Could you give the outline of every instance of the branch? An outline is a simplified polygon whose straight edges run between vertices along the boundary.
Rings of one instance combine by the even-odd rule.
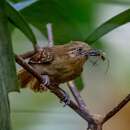
[[[130,94],[128,94],[119,104],[106,114],[104,118],[103,119],[102,124],[103,124],[111,118],[121,110],[130,100]]]
[[[77,103],[79,107],[84,108],[86,107],[86,105],[81,96],[78,90],[77,89],[77,88],[74,82],[73,81],[69,81],[68,83],[67,81],[67,84],[69,88]]]
[[[77,106],[71,99],[69,104],[66,104],[77,113],[85,120],[89,123],[92,124],[96,125],[96,121],[95,120],[89,111],[85,109],[82,109],[78,106]],[[17,55],[15,55],[15,58],[16,62],[29,72],[41,82],[43,82],[43,79],[41,75],[35,71],[36,70],[29,65],[29,64],[24,61],[24,59]],[[60,100],[62,100],[66,97],[65,96],[58,88],[50,87],[52,86],[47,86],[49,90],[50,89],[58,98],[59,96]]]
[[[24,59],[28,59],[29,58],[37,52],[34,50],[27,52],[23,54],[18,55]]]
[[[67,104],[67,105],[83,118],[85,120],[88,122],[88,129],[95,130],[100,130],[102,129],[102,125],[106,122],[122,109],[130,100],[130,94],[128,94],[120,103],[105,115],[103,119],[101,115],[91,114],[88,109],[82,108],[76,104],[75,104],[71,99],[69,104]],[[35,71],[36,70],[27,63],[26,62],[22,57],[15,55],[16,62],[29,72],[41,82],[43,82],[43,79],[41,75]],[[62,100],[66,97],[65,96],[58,88],[53,88],[55,87],[48,86],[48,89],[52,90],[50,91],[52,92],[61,100]]]

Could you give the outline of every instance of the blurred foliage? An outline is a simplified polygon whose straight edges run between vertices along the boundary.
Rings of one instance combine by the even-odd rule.
[[[31,28],[29,26],[28,21],[27,23],[23,16],[8,3],[7,2],[6,11],[7,9],[7,14],[9,22],[21,30],[25,35],[26,36],[27,36],[30,41],[31,41],[34,46],[35,46],[36,42],[37,44],[36,39],[34,33],[33,33]]]
[[[96,0],[97,2],[109,4],[114,4],[125,5],[129,5],[130,3],[130,1],[128,0]]]
[[[80,76],[75,79],[75,83],[79,91],[81,91],[83,89],[84,85],[84,83],[81,76]]]
[[[6,88],[8,92],[13,91],[18,91],[18,84],[16,76],[16,71],[14,59],[14,56],[12,48],[11,39],[10,34],[8,28],[8,20],[6,16],[5,9],[6,11],[4,1],[2,5],[2,1],[1,0],[0,7],[0,11],[1,9],[0,14],[0,57],[1,55],[0,62],[0,69],[1,67],[0,72],[1,78],[0,80],[3,80],[4,83],[3,84]]]
[[[3,130],[11,130],[10,121],[10,110],[8,98],[8,92],[13,91],[17,91],[19,90],[18,87],[16,75],[16,72],[14,58],[10,36],[8,29],[8,22],[5,11],[6,9],[5,10],[6,1],[2,0],[0,2],[0,58],[1,56],[0,61],[0,129]]]
[[[20,2],[21,1],[25,1],[23,0],[8,0],[14,3]]]
[[[107,21],[99,27],[91,34],[90,35],[87,39],[86,42],[91,43],[95,42],[96,41],[103,36],[116,28],[121,26],[122,25],[126,24],[126,23],[130,22],[130,9],[127,10],[121,13],[116,16],[115,16],[109,20]]]
[[[38,0],[25,8],[21,9],[21,12],[29,22],[40,30],[43,34],[47,35],[46,32],[46,24],[50,22],[51,24],[52,22],[54,33],[54,40],[56,44],[63,43],[67,42],[71,40],[81,40],[81,41],[85,40],[86,37],[88,33],[91,29],[92,21],[95,5],[91,0],[67,0],[63,0],[62,2],[59,0]]]

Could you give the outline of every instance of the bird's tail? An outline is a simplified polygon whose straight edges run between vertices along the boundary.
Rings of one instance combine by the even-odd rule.
[[[18,78],[21,84],[21,88],[23,88],[30,87],[33,91],[38,92],[39,92],[41,88],[40,87],[40,82],[31,74],[24,69],[20,69],[22,70],[19,70],[17,74],[18,76]]]

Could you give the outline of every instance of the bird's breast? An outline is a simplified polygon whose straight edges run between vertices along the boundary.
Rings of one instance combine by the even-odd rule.
[[[61,59],[58,63],[60,64],[55,63],[57,64],[53,64],[54,69],[55,67],[55,72],[56,72],[54,76],[53,76],[55,80],[56,81],[60,83],[63,83],[74,79],[81,74],[81,73],[83,69],[83,65],[85,61],[83,59],[77,60],[71,59],[72,60],[67,59],[69,60],[66,60],[62,62],[62,61]]]

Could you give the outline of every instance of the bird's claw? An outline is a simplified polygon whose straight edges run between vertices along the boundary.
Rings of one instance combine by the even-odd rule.
[[[44,84],[40,84],[39,91],[40,92],[47,91],[48,89]]]
[[[63,108],[64,107],[69,104],[70,104],[70,98],[68,94],[63,90],[61,88],[61,92],[65,95],[64,96],[60,101],[60,103],[64,102]]]
[[[46,91],[49,89],[47,88],[50,84],[50,80],[48,75],[42,75],[42,84],[41,82],[40,86],[38,90],[39,92]]]
[[[49,86],[50,84],[50,80],[48,75],[42,75],[42,80],[43,78],[42,82],[43,86]]]

